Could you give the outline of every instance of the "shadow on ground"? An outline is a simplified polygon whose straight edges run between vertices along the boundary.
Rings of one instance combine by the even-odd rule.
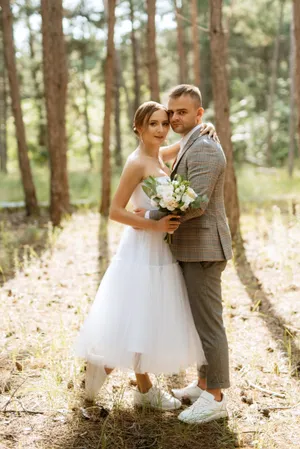
[[[198,449],[232,449],[238,446],[236,434],[229,428],[227,420],[209,423],[204,425],[187,425],[180,422],[174,412],[162,412],[150,410],[124,409],[117,408],[112,410],[106,418],[97,418],[93,421],[84,419],[80,410],[74,413],[74,419],[68,424],[68,428],[59,428],[57,437],[52,434],[48,441],[53,449],[149,449],[189,449],[194,447]]]
[[[235,267],[239,278],[245,287],[247,293],[253,304],[254,309],[260,312],[261,316],[264,320],[274,340],[280,345],[280,349],[284,352],[289,359],[292,366],[291,374],[299,377],[300,367],[300,350],[295,341],[295,336],[289,329],[289,327],[282,317],[277,313],[268,295],[265,291],[261,283],[253,271],[250,263],[247,258],[244,242],[240,239],[235,248]]]

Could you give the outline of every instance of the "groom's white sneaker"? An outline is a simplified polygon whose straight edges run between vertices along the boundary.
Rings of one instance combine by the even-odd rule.
[[[173,389],[171,390],[174,396],[175,397],[181,401],[187,398],[188,399],[190,400],[192,404],[198,399],[203,392],[204,390],[201,389],[198,385],[198,381],[196,380],[190,384],[186,387],[181,389]]]
[[[222,401],[219,402],[214,399],[214,396],[206,391],[203,392],[197,401],[191,406],[179,414],[178,419],[183,422],[191,424],[198,424],[205,423],[222,418],[228,417],[228,414],[226,406],[226,400],[224,395],[222,395]]]
[[[180,401],[172,396],[168,393],[158,388],[153,386],[147,393],[142,393],[137,390],[134,391],[134,405],[142,407],[146,407],[163,410],[174,410],[180,408],[182,405]]]

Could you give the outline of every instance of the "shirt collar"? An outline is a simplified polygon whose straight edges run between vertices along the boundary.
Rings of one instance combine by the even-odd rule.
[[[180,141],[180,152],[182,151],[192,134],[202,126],[202,124],[198,124],[190,131],[184,136],[182,138]]]

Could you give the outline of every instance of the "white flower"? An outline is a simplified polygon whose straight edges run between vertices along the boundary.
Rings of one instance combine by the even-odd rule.
[[[173,192],[173,189],[172,185],[168,184],[163,184],[165,185],[158,185],[156,189],[157,193],[161,198],[165,198],[168,196],[172,196]]]
[[[191,198],[196,199],[197,197],[197,195],[195,191],[190,187],[189,186],[186,192],[186,195],[190,196]]]
[[[184,204],[184,205],[180,207],[181,212],[182,211],[186,211],[186,210],[188,207],[188,205]]]
[[[171,200],[166,201],[166,208],[171,211],[174,211],[178,206],[178,205],[177,201],[173,198],[169,199]]]
[[[182,196],[182,201],[183,201],[185,206],[188,207],[190,204],[191,203],[194,201],[194,198],[193,198],[186,193]]]

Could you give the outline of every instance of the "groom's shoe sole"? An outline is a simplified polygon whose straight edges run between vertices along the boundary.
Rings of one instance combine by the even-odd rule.
[[[178,419],[182,422],[188,424],[202,424],[221,419],[228,418],[228,413],[227,411],[223,411],[208,417],[202,420],[193,420],[195,421],[190,420],[186,420],[182,419],[178,415]]]

